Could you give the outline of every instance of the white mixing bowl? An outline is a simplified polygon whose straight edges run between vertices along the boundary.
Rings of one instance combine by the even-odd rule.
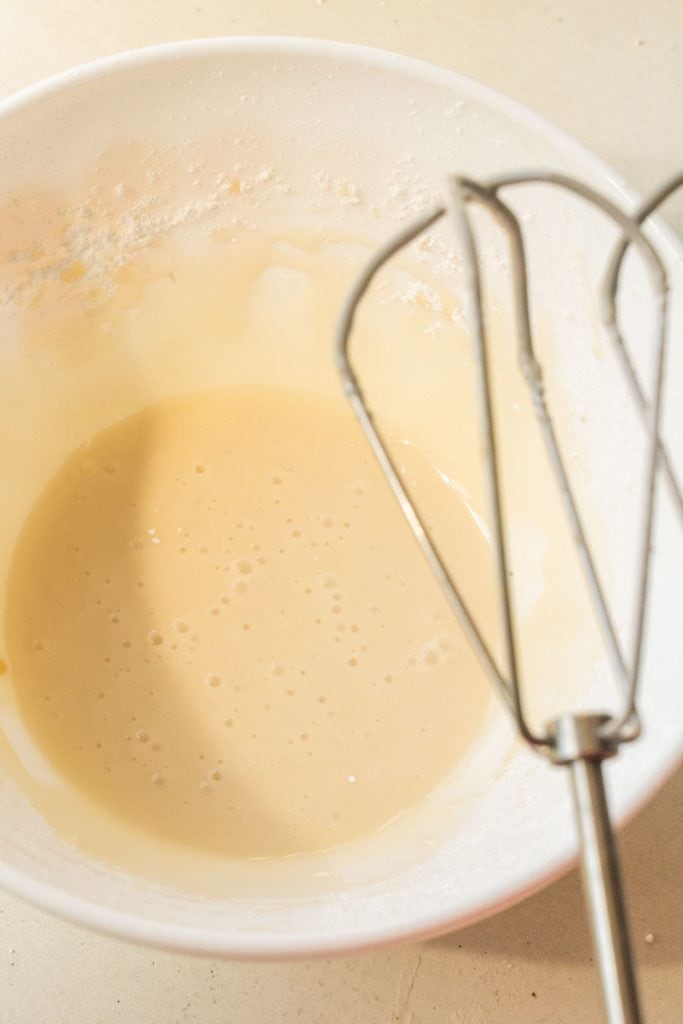
[[[116,351],[84,351],[78,364],[61,365],[59,354],[23,345],[22,325],[29,301],[47,316],[60,315],[82,277],[89,288],[178,229],[229,227],[232,218],[254,230],[273,224],[336,230],[373,242],[431,202],[447,172],[482,174],[543,165],[575,174],[623,204],[635,198],[614,173],[555,128],[496,93],[450,72],[380,51],[311,40],[237,38],[172,44],[97,61],[41,83],[0,104],[0,443],[3,489],[0,517],[0,588],[4,581],[18,529],[43,486],[68,452],[93,432],[143,403],[185,388],[192,362],[170,368],[150,363],[143,343],[126,357],[136,373],[122,376]],[[48,910],[109,933],[174,949],[235,957],[285,957],[345,951],[444,932],[499,910],[544,884],[571,863],[576,847],[564,775],[520,748],[501,762],[511,731],[497,722],[469,769],[468,794],[455,808],[446,786],[428,815],[409,821],[401,836],[386,834],[318,858],[286,861],[276,872],[258,865],[229,865],[234,895],[212,899],[107,865],[58,837],[9,776],[0,783],[0,885]],[[610,362],[600,344],[590,283],[615,238],[609,227],[569,198],[530,190],[521,197],[523,219],[535,230],[534,268],[550,350],[564,374],[569,419],[575,418],[577,453],[590,452],[594,493],[609,515],[634,488],[637,429],[626,429],[614,440],[615,411],[624,400],[620,385],[612,384],[604,401],[595,399]],[[683,744],[683,688],[680,684],[681,543],[665,494],[658,519],[655,575],[642,706],[647,734],[608,770],[614,808],[620,821],[634,812],[676,765]],[[629,277],[627,303],[636,349],[649,346],[646,286],[635,271]],[[670,267],[674,288],[683,292],[683,259],[675,238],[659,223],[651,231]],[[627,545],[622,521],[604,537],[609,574],[621,592],[619,571]],[[259,368],[227,359],[205,383],[252,381]],[[506,267],[494,234],[487,242],[493,288],[505,291]],[[602,665],[598,658],[574,684],[576,692],[598,700]],[[668,402],[667,436],[671,445],[683,436],[683,403]],[[668,391],[671,399],[683,386],[681,352],[671,354]],[[40,414],[23,416],[27,392],[41,394]],[[673,338],[682,330],[680,301],[674,310]],[[306,370],[290,360],[291,384]],[[4,722],[10,699],[6,684],[0,702]],[[321,353],[331,350],[331,337],[321,337]],[[436,272],[442,251],[434,246]]]

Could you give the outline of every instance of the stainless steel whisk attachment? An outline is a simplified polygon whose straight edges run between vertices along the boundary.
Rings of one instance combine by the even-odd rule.
[[[642,1020],[617,849],[608,811],[602,764],[640,734],[637,698],[641,669],[649,583],[658,470],[666,479],[682,523],[683,497],[660,432],[667,343],[668,283],[665,265],[641,227],[653,211],[683,183],[683,173],[668,182],[633,214],[627,214],[609,199],[575,179],[550,171],[509,174],[483,182],[460,176],[449,179],[448,202],[431,210],[401,231],[376,253],[353,285],[340,314],[336,337],[336,359],[344,390],[394,494],[442,590],[524,740],[553,763],[569,768],[576,820],[581,844],[584,885],[609,1024],[639,1024]],[[444,217],[452,220],[464,259],[466,304],[476,362],[481,434],[490,504],[490,524],[503,645],[502,662],[494,655],[408,491],[374,419],[350,358],[350,342],[358,307],[377,273],[391,258]],[[539,183],[567,191],[594,205],[616,224],[621,235],[608,266],[602,293],[604,324],[643,422],[647,440],[641,531],[637,558],[635,627],[629,651],[621,642],[572,489],[545,393],[543,373],[532,332],[525,241],[520,223],[504,197],[513,187]],[[482,263],[470,212],[477,205],[489,211],[507,239],[519,366],[527,388],[613,670],[623,692],[622,706],[610,714],[564,713],[539,733],[529,724],[520,677],[515,611],[511,590],[499,448],[493,405],[490,350],[482,292]],[[617,301],[620,273],[628,246],[638,246],[650,274],[657,317],[653,382],[647,398],[621,334]]]

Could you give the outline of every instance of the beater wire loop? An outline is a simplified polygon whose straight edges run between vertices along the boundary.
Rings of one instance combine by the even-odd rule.
[[[475,204],[487,210],[505,234],[511,271],[515,334],[520,366],[527,388],[613,670],[624,694],[624,702],[603,727],[605,736],[627,743],[641,732],[635,701],[641,670],[649,584],[658,467],[662,468],[683,519],[681,489],[660,436],[667,336],[668,280],[665,264],[641,227],[656,207],[683,184],[683,174],[672,179],[632,215],[586,184],[554,171],[508,173],[482,182],[460,175],[449,179],[448,201],[415,220],[381,247],[356,280],[342,308],[336,334],[336,362],[346,393],[377,458],[431,568],[486,671],[512,715],[523,738],[533,746],[550,751],[552,735],[535,733],[528,723],[519,675],[516,628],[505,527],[504,501],[492,395],[491,364],[484,309],[480,253],[468,209]],[[500,666],[405,486],[376,423],[351,361],[350,342],[359,305],[378,272],[390,259],[447,215],[456,227],[464,260],[467,310],[477,363],[480,427],[484,450],[500,619],[503,633],[504,663]],[[602,288],[602,306],[606,329],[644,423],[648,440],[643,494],[642,527],[636,576],[636,625],[629,655],[624,652],[574,494],[545,394],[543,371],[533,336],[525,239],[519,220],[501,194],[520,186],[547,185],[572,193],[602,211],[622,232],[609,263]],[[657,310],[655,374],[649,403],[624,343],[618,320],[618,292],[620,273],[627,247],[636,244],[650,272]]]

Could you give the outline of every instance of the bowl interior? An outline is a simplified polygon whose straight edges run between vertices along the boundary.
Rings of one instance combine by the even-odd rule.
[[[376,242],[439,199],[447,172],[486,176],[504,170],[543,166],[574,174],[623,204],[627,195],[606,168],[546,124],[472,82],[402,58],[335,44],[281,40],[226,40],[175,45],[98,63],[29,91],[0,110],[0,292],[3,393],[0,432],[5,488],[0,526],[0,603],[17,532],[44,485],[69,452],[98,430],[162,397],[223,383],[245,388],[269,382],[336,395],[330,314],[322,318],[319,345],[304,352],[292,336],[280,347],[225,349],[220,325],[186,345],[166,318],[173,358],[145,336],[145,315],[164,316],[164,273],[202,247],[237,259],[254,238],[268,237],[270,263],[305,234],[342,261],[339,297]],[[267,866],[253,863],[224,865],[224,891],[208,898],[189,882],[145,879],[62,841],[8,773],[0,788],[0,880],[15,891],[77,920],[124,935],[178,948],[234,955],[288,955],[346,949],[439,930],[480,917],[537,885],[571,857],[575,849],[564,777],[518,747],[502,714],[495,712],[463,771],[408,821],[347,849]],[[637,420],[600,332],[596,286],[615,237],[612,227],[570,196],[529,186],[513,198],[529,236],[535,321],[580,499],[595,516],[604,573],[625,631],[631,614],[629,583],[642,441]],[[675,672],[683,553],[668,495],[661,489],[643,704],[647,735],[610,769],[614,807],[621,817],[633,809],[674,764],[680,750],[683,697]],[[360,361],[374,389],[378,413],[398,419],[407,436],[428,446],[442,466],[451,467],[466,439],[456,415],[454,436],[444,428],[462,386],[443,371],[450,357],[448,329],[426,345],[424,329],[442,314],[432,309],[421,324],[422,342],[388,367],[389,349],[371,345]],[[529,627],[527,669],[537,715],[578,698],[592,704],[615,700],[599,643],[584,614],[558,638],[559,653]],[[544,568],[538,552],[555,533],[553,499],[528,502],[524,463],[543,458],[537,439],[511,431],[503,417],[503,439],[516,472],[509,479],[517,576],[536,578],[536,601],[558,583],[577,588],[570,549]],[[440,226],[388,280],[406,292],[425,283],[452,297],[458,331],[466,328],[461,257],[446,225]],[[505,380],[514,366],[506,250],[494,224],[477,218],[486,262],[492,333]],[[630,260],[623,290],[629,340],[645,373],[651,365],[652,323],[649,283],[635,260]],[[670,353],[666,434],[680,467],[683,363],[681,352]],[[0,694],[6,765],[23,736],[8,686]],[[652,228],[671,272],[674,295],[681,292],[681,255],[663,229]],[[390,302],[368,307],[367,337],[392,314]],[[223,326],[229,336],[243,296],[230,296]],[[297,283],[284,272],[266,286],[291,290]],[[680,330],[681,301],[674,300],[672,337]],[[135,292],[138,326],[129,316]],[[101,325],[120,315],[108,334]],[[71,336],[68,352],[56,342]],[[187,325],[196,311],[183,309]]]

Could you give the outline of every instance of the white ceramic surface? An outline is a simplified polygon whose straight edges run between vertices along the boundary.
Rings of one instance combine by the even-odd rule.
[[[271,166],[284,189],[260,194],[251,214],[256,223],[308,218],[381,237],[394,224],[429,201],[444,173],[460,166],[475,174],[542,163],[575,173],[624,202],[630,195],[608,170],[565,136],[504,98],[450,73],[376,51],[307,41],[233,39],[175,45],[98,62],[26,91],[0,108],[0,192],[45,184],[67,190],[109,145],[141,140],[169,147],[170,162],[186,175],[194,153],[212,139],[222,162],[227,147],[254,175]],[[562,781],[523,753],[501,779],[489,787],[439,846],[403,866],[396,858],[388,872],[384,851],[370,851],[362,866],[337,864],[333,882],[312,894],[294,870],[285,897],[274,892],[212,903],[151,887],[124,873],[115,873],[61,848],[34,821],[10,786],[3,787],[0,878],[8,888],[66,916],[117,934],[174,948],[227,955],[282,956],[360,948],[413,935],[431,934],[472,920],[516,900],[558,871],[574,854]],[[682,697],[676,685],[675,666],[662,656],[676,634],[674,585],[660,562],[655,595],[658,623],[651,640],[651,677],[644,700],[649,737],[617,766],[620,817],[631,812],[674,765],[680,752]],[[607,236],[573,206],[570,217],[575,253],[552,334],[557,349],[578,333],[590,338],[591,325],[573,319],[586,272],[604,254]],[[524,208],[546,234],[571,208],[556,199],[527,199]],[[366,200],[358,208],[342,206],[319,187],[325,174],[356,184]],[[569,366],[577,415],[590,411],[594,382]],[[631,482],[628,436],[606,484],[612,492]],[[559,271],[540,249],[540,286],[557,284]],[[170,211],[187,202],[186,179],[164,197]],[[658,238],[677,275],[681,270],[673,240],[661,230]],[[672,525],[665,513],[660,524],[660,546],[668,555]],[[641,284],[634,282],[630,301],[637,318],[641,312]],[[672,362],[670,392],[680,389],[681,363]],[[395,202],[386,202],[386,178],[397,173]],[[611,561],[618,563],[619,537],[614,537]],[[318,202],[303,204],[300,197],[314,195]],[[671,418],[669,435],[681,434]],[[597,447],[596,462],[609,457]]]

